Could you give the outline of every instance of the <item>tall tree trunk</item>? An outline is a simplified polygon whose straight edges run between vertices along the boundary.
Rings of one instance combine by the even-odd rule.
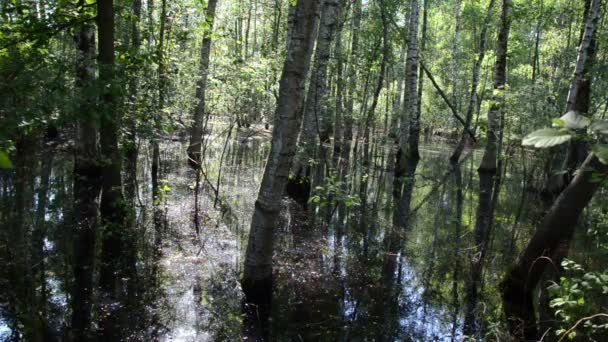
[[[272,30],[272,38],[270,50],[274,53],[278,47],[279,39],[279,35],[282,22],[282,0],[274,0],[274,8]]]
[[[450,158],[450,162],[453,164],[457,164],[468,139],[468,132],[470,129],[477,102],[477,89],[479,85],[482,64],[485,56],[487,41],[487,31],[490,24],[495,3],[495,0],[490,0],[487,10],[485,19],[480,34],[480,43],[478,57],[474,65],[469,101],[465,121],[465,126],[459,141]]]
[[[405,87],[404,108],[402,112],[400,139],[399,146],[396,157],[394,187],[393,192],[400,193],[407,167],[407,163],[412,163],[420,159],[418,147],[420,130],[417,111],[418,105],[417,79],[418,77],[418,37],[419,15],[419,0],[411,0],[411,11],[409,27],[409,39],[405,70]],[[409,127],[404,123],[409,119]]]
[[[384,84],[385,75],[386,71],[386,67],[390,52],[388,25],[388,18],[383,0],[378,0],[378,4],[380,11],[383,30],[382,37],[383,47],[379,73],[377,83],[374,92],[371,106],[367,112],[363,137],[363,151],[362,174],[362,179],[360,189],[360,195],[362,206],[367,206],[367,190],[368,180],[371,175],[369,175],[371,158],[370,155],[370,141],[371,129],[373,125],[375,111],[378,103],[379,96]]]
[[[129,85],[130,100],[132,105],[128,114],[125,119],[125,124],[127,131],[126,142],[124,146],[125,162],[125,195],[131,207],[133,216],[137,189],[137,160],[138,156],[137,137],[137,129],[136,106],[138,90],[138,75],[132,75]],[[140,24],[141,18],[142,0],[133,0],[132,9],[134,16],[131,29],[131,53],[139,57],[141,45],[141,39]]]
[[[573,111],[577,114],[588,114],[590,104],[591,68],[594,62],[596,46],[595,37],[599,19],[600,5],[590,0],[586,0],[584,13],[585,23],[581,30],[577,61],[567,97],[566,106],[566,111]],[[547,210],[573,177],[574,172],[587,157],[587,147],[584,142],[573,139],[567,148],[555,153],[547,163],[545,174],[546,178],[542,191],[543,204]],[[562,157],[565,149],[566,157]],[[568,172],[561,172],[563,170]]]
[[[319,29],[313,65],[304,110],[304,120],[298,144],[301,150],[301,154],[298,157],[294,166],[294,174],[299,177],[310,176],[309,167],[309,159],[315,159],[320,165],[326,161],[320,159],[318,153],[318,148],[319,142],[322,144],[328,144],[331,121],[330,114],[327,107],[328,103],[327,78],[327,69],[330,55],[331,45],[334,35],[338,16],[340,11],[340,0],[323,0]],[[316,179],[317,183],[321,179]]]
[[[532,63],[532,83],[536,83],[536,79],[540,71],[539,49],[541,32],[541,27],[543,20],[543,10],[544,4],[543,0],[541,0],[540,5],[536,28],[535,31],[535,38],[534,51]]]
[[[347,169],[348,167],[351,150],[353,135],[353,127],[354,101],[357,91],[357,84],[359,56],[359,36],[361,27],[362,11],[362,4],[361,0],[354,0],[353,6],[352,25],[352,37],[350,53],[351,58],[350,59],[347,73],[348,81],[348,90],[344,114],[344,132],[342,154],[342,163]],[[344,178],[346,172],[342,172],[342,177]]]
[[[75,33],[75,39],[78,51],[76,73],[76,87],[80,95],[79,113],[77,127],[77,136],[75,150],[74,175],[74,246],[74,278],[71,307],[72,314],[71,321],[72,334],[75,340],[82,341],[91,339],[91,321],[93,278],[93,270],[95,255],[98,224],[98,199],[102,185],[98,181],[101,174],[100,166],[98,162],[100,158],[97,143],[99,117],[95,109],[96,104],[95,97],[91,95],[95,80],[95,61],[96,51],[93,25],[89,22],[83,22]],[[79,7],[82,11],[86,0],[79,0]]]
[[[591,75],[589,71],[591,65],[590,61],[595,57],[595,38],[600,18],[601,0],[589,0],[589,6],[587,10],[586,23],[582,35],[572,82],[571,82],[567,98],[567,111],[575,111],[588,114],[590,102],[589,100],[590,94]]]
[[[393,106],[388,134],[388,144],[389,150],[387,160],[387,169],[394,171],[396,149],[399,145],[399,116],[402,110],[402,101],[404,77],[403,67],[405,63],[406,39],[404,39],[401,47],[400,56],[398,64],[398,71],[396,76],[397,80],[397,84],[395,98],[393,102]]]
[[[161,118],[160,114],[163,110],[165,105],[165,96],[167,79],[166,78],[165,43],[165,37],[167,14],[167,0],[161,0],[160,26],[159,41],[156,52],[156,56],[158,63],[158,82],[157,86],[158,92],[158,106],[155,116],[155,129],[154,136],[151,142],[152,148],[151,174],[153,211],[153,218],[155,233],[154,241],[155,249],[153,259],[156,264],[160,258],[161,253],[160,246],[162,240],[163,222],[163,214],[161,206],[160,175],[160,152],[159,141],[162,130]]]
[[[344,132],[343,112],[345,88],[344,75],[344,54],[342,46],[343,32],[347,12],[345,9],[345,1],[342,1],[340,6],[343,8],[339,21],[336,36],[334,50],[334,57],[336,61],[336,84],[335,107],[334,130],[333,163],[333,168],[338,171],[341,154]]]
[[[200,77],[197,83],[196,96],[196,104],[193,116],[193,121],[190,134],[190,143],[188,149],[188,161],[192,168],[196,168],[200,167],[201,161],[201,150],[203,131],[203,126],[205,111],[205,100],[209,66],[211,46],[211,39],[217,3],[217,0],[209,0],[206,11],[205,18],[208,28],[204,34],[201,48],[200,61]]]
[[[540,225],[525,248],[518,257],[516,264],[507,273],[501,285],[504,311],[509,323],[509,330],[514,337],[521,339],[534,339],[538,337],[534,305],[532,295],[542,276],[547,264],[543,259],[559,260],[568,249],[571,240],[580,215],[606,177],[608,166],[600,162],[592,152],[586,158],[572,180],[559,195],[544,217]],[[588,108],[590,89],[584,82],[590,75],[584,73],[589,67],[589,55],[593,56],[594,48],[593,42],[600,16],[601,0],[590,0],[586,18],[586,22],[582,37],[573,79],[568,96],[568,109],[576,111],[581,108]],[[600,180],[595,179],[594,175],[600,175]]]
[[[423,68],[423,64],[420,62],[418,76],[417,101],[417,105],[416,112],[418,125],[420,126],[420,121],[422,106],[422,97],[424,85]],[[428,14],[429,4],[431,0],[424,0],[422,31],[421,36],[421,41],[419,50],[419,54],[426,51],[427,30],[428,22]],[[420,127],[417,129],[420,130]]]
[[[339,170],[339,178],[342,182],[342,191],[346,193],[348,190],[348,183],[345,181],[348,179],[351,149],[353,137],[353,124],[354,98],[357,91],[357,77],[359,49],[359,36],[361,27],[362,9],[362,4],[361,0],[354,0],[352,7],[352,25],[351,27],[352,37],[350,53],[350,59],[346,74],[348,78],[348,85],[346,91],[346,100],[343,115],[343,126],[344,128],[342,141],[340,146],[341,150]],[[346,214],[346,207],[342,202],[339,206],[339,210],[338,214],[341,221],[344,221]]]
[[[452,59],[451,68],[452,86],[451,103],[459,113],[461,109],[459,105],[460,102],[458,96],[458,72],[460,52],[459,46],[461,27],[461,0],[455,0],[454,6],[455,26],[452,44]]]
[[[154,38],[154,0],[146,0],[147,2],[147,37],[148,51],[152,53]]]
[[[512,6],[511,0],[503,0],[501,22],[496,51],[496,61],[494,73],[494,94],[488,114],[488,126],[486,132],[486,144],[481,163],[478,169],[479,181],[479,190],[475,232],[475,245],[472,251],[471,270],[469,279],[467,279],[466,308],[463,333],[468,336],[477,333],[476,308],[478,300],[478,288],[480,284],[487,246],[489,240],[494,208],[492,203],[493,192],[499,190],[494,188],[494,181],[497,171],[498,139],[501,130],[500,123],[501,114],[504,110],[504,95],[507,78],[507,50],[511,19],[510,13]]]
[[[120,120],[113,95],[114,83],[114,11],[113,0],[98,0],[97,5],[98,47],[99,82],[102,88],[100,110],[100,136],[101,154],[103,162],[102,169],[102,193],[100,206],[101,222],[103,232],[102,236],[101,257],[99,275],[99,283],[101,291],[101,301],[100,327],[104,337],[114,339],[118,337],[117,333],[120,316],[117,312],[119,297],[123,285],[121,281],[131,276],[127,274],[124,266],[121,262],[125,247],[125,241],[130,233],[128,226],[128,216],[122,191],[122,158],[118,146],[118,128]]]
[[[302,120],[302,108],[305,85],[305,80],[310,62],[310,58],[314,41],[313,34],[319,7],[319,0],[297,1],[290,43],[281,78],[278,102],[275,114],[272,143],[255,207],[250,230],[244,265],[244,271],[241,283],[248,302],[258,304],[261,310],[268,310],[272,293],[272,259],[274,244],[274,232],[275,224],[281,208],[281,201],[296,149],[297,134]]]

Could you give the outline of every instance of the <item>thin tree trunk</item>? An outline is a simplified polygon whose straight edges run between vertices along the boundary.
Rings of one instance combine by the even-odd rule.
[[[206,12],[206,20],[208,29],[204,34],[201,50],[200,69],[200,78],[197,83],[196,96],[196,104],[193,116],[193,123],[191,128],[190,141],[188,149],[188,161],[192,168],[196,168],[200,167],[201,161],[201,150],[205,109],[205,102],[207,82],[208,76],[211,46],[211,38],[215,16],[217,0],[209,0]]]
[[[357,88],[357,74],[359,59],[359,36],[361,27],[362,9],[362,4],[361,0],[354,0],[352,7],[352,29],[351,27],[352,37],[350,55],[351,56],[347,71],[348,83],[345,107],[343,118],[344,124],[344,128],[343,139],[341,148],[340,177],[342,184],[342,190],[346,193],[348,190],[348,184],[346,181],[349,174],[349,164],[353,135],[353,122],[354,100]],[[346,214],[346,206],[340,203],[339,210],[339,218],[343,221]]]
[[[344,123],[343,119],[344,101],[345,90],[344,73],[344,54],[342,46],[343,32],[345,24],[345,20],[348,12],[345,7],[345,1],[342,1],[340,5],[343,9],[336,33],[334,52],[334,57],[336,60],[336,91],[335,108],[334,131],[333,162],[333,168],[337,170],[339,169],[339,163],[341,156],[344,133]]]
[[[125,196],[134,214],[134,210],[137,188],[137,158],[138,158],[137,133],[136,104],[138,92],[138,75],[132,75],[129,85],[129,90],[132,105],[128,114],[125,119],[125,124],[127,131],[126,142],[124,146],[125,162],[125,178],[124,182],[125,190]],[[134,0],[132,6],[132,10],[134,16],[131,29],[131,52],[139,57],[139,51],[141,47],[141,36],[140,27],[142,0]]]
[[[363,137],[363,151],[362,174],[362,179],[360,189],[360,196],[362,205],[367,207],[367,187],[369,176],[371,158],[369,149],[371,129],[380,93],[384,84],[384,82],[386,67],[390,52],[388,25],[388,19],[383,0],[377,0],[379,1],[378,5],[380,8],[383,31],[382,37],[383,45],[382,57],[376,87],[373,94],[372,103],[367,113],[366,118]]]
[[[395,163],[395,157],[396,149],[399,145],[399,115],[402,110],[402,104],[401,100],[403,91],[404,75],[402,67],[404,66],[405,60],[406,42],[404,41],[400,52],[400,56],[398,64],[398,71],[396,76],[397,80],[396,94],[393,103],[392,112],[388,134],[388,144],[389,150],[387,160],[387,169],[394,171]]]
[[[532,63],[532,83],[535,83],[538,74],[540,70],[539,59],[539,50],[541,31],[541,27],[543,19],[543,8],[544,2],[541,0],[540,3],[540,7],[538,16],[538,20],[535,31],[535,38],[534,53]]]
[[[419,54],[426,51],[427,30],[428,22],[428,12],[429,4],[431,0],[424,0],[423,17],[422,29],[421,38],[420,49]],[[423,89],[424,83],[423,71],[423,67],[422,63],[419,63],[418,82],[417,97],[417,106],[416,113],[417,117],[418,125],[420,125],[421,110]]]
[[[280,27],[282,23],[282,0],[274,0],[274,9],[272,29],[272,41],[270,50],[274,52],[278,48]]]
[[[458,72],[460,53],[459,45],[461,28],[461,0],[455,0],[454,6],[455,26],[453,39],[452,44],[452,57],[451,70],[452,84],[451,102],[458,112],[460,109],[458,95]]]
[[[453,164],[459,163],[458,162],[466,144],[468,132],[471,126],[474,112],[475,112],[477,100],[477,90],[479,83],[481,68],[485,56],[487,41],[487,31],[490,24],[494,6],[496,1],[494,0],[490,0],[487,10],[485,19],[481,30],[480,39],[480,44],[478,57],[473,68],[473,74],[468,107],[466,115],[466,123],[459,141],[450,158],[450,162]]]
[[[158,78],[157,82],[158,96],[158,104],[154,118],[154,133],[151,142],[152,149],[151,172],[152,197],[154,232],[153,272],[154,281],[158,281],[158,264],[162,254],[161,245],[163,237],[163,211],[161,207],[162,201],[160,182],[160,152],[159,141],[162,130],[160,113],[163,111],[165,105],[166,79],[165,40],[165,36],[167,16],[167,0],[161,0],[160,27],[158,45],[156,48],[156,56],[158,64]]]

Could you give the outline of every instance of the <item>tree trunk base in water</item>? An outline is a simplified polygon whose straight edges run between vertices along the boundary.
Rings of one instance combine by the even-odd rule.
[[[520,341],[537,340],[537,333],[536,320],[532,295],[532,291],[526,287],[526,276],[519,273],[516,269],[512,269],[508,273],[504,280],[500,285],[503,302],[504,311],[507,318],[508,326],[510,332],[514,339]]]
[[[269,338],[269,321],[272,297],[273,282],[271,276],[270,278],[257,280],[249,279],[243,279],[241,284],[245,294],[245,298],[243,304],[243,336],[248,338],[249,341],[267,341]]]

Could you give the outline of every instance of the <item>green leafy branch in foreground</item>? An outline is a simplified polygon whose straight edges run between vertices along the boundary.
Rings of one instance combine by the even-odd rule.
[[[527,146],[532,146],[538,148],[547,148],[557,146],[566,143],[573,139],[580,139],[593,141],[593,145],[592,150],[603,164],[608,164],[608,144],[602,143],[602,138],[608,136],[608,121],[604,120],[592,120],[574,111],[570,111],[561,117],[553,120],[553,127],[540,129],[529,134],[522,140],[522,145]]]

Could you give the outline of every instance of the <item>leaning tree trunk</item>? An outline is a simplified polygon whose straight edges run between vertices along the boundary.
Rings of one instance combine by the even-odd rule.
[[[574,233],[579,217],[605,179],[608,172],[608,166],[600,162],[592,152],[587,158],[580,168],[574,179],[559,196],[543,219],[540,225],[518,258],[517,262],[507,273],[501,285],[504,312],[508,320],[510,333],[515,337],[521,340],[535,340],[538,336],[533,299],[533,293],[548,263],[547,259],[551,259],[567,246]],[[602,176],[600,180],[596,179],[598,174]]]
[[[480,34],[480,44],[478,57],[473,68],[473,73],[469,102],[466,115],[465,123],[462,134],[459,141],[450,158],[450,162],[454,164],[458,163],[463,150],[464,150],[468,137],[473,117],[477,102],[477,89],[479,85],[482,64],[485,57],[485,54],[487,42],[487,31],[490,24],[495,3],[495,0],[490,0],[487,10],[485,19]]]
[[[507,273],[501,285],[504,311],[508,319],[509,329],[513,336],[520,339],[534,339],[538,337],[534,305],[532,295],[547,265],[546,258],[554,261],[560,259],[568,248],[580,215],[606,177],[608,166],[601,163],[592,152],[585,160],[579,168],[573,179],[559,195],[544,217],[539,227],[527,245],[518,258],[517,263]],[[581,84],[589,75],[584,72],[588,70],[589,56],[593,54],[593,43],[600,15],[601,0],[591,0],[587,12],[586,23],[578,53],[578,57],[573,79],[568,96],[568,110],[575,110],[589,105],[585,103],[589,99],[590,91],[589,87]],[[598,181],[597,174],[602,178]]]
[[[409,42],[406,61],[406,64],[404,108],[402,112],[401,125],[401,137],[396,157],[395,170],[395,184],[393,190],[396,194],[400,193],[407,167],[408,162],[412,163],[420,159],[418,147],[419,143],[419,135],[420,131],[418,114],[416,113],[418,106],[417,80],[418,76],[418,36],[419,14],[419,0],[412,0],[411,5],[411,11],[409,27]],[[404,123],[409,119],[409,127]],[[404,137],[408,137],[407,141]]]
[[[488,114],[488,126],[486,132],[486,144],[482,160],[478,169],[479,181],[479,191],[475,231],[475,245],[472,251],[471,272],[467,280],[466,309],[463,333],[469,336],[477,333],[476,310],[478,299],[478,288],[481,282],[484,260],[489,239],[494,208],[492,202],[493,192],[499,190],[494,188],[494,180],[497,170],[498,140],[499,132],[502,128],[500,124],[501,114],[504,110],[504,93],[507,80],[507,49],[511,18],[510,14],[512,6],[511,0],[503,0],[502,8],[501,23],[496,50],[496,59],[494,79],[494,94]]]
[[[189,165],[194,168],[199,168],[201,163],[201,153],[202,139],[204,127],[203,128],[205,109],[205,101],[208,76],[208,71],[210,62],[211,40],[212,32],[217,4],[217,0],[209,0],[207,7],[205,19],[208,27],[205,32],[203,38],[200,56],[200,77],[197,83],[196,94],[196,104],[193,115],[193,120],[190,135],[190,142],[187,151]]]
[[[270,152],[256,203],[251,225],[248,244],[245,258],[242,285],[247,301],[268,306],[272,291],[272,258],[274,242],[274,226],[280,211],[282,197],[296,149],[297,134],[302,120],[302,107],[305,85],[305,80],[307,73],[314,40],[313,33],[319,6],[319,0],[298,1],[296,6],[290,43],[281,78]]]
[[[317,159],[318,147],[319,143],[324,144],[329,144],[329,133],[331,122],[330,114],[328,110],[327,71],[330,56],[331,44],[333,39],[340,10],[340,0],[323,0],[323,5],[321,11],[321,16],[315,53],[304,111],[303,125],[298,145],[301,150],[301,154],[298,157],[294,166],[294,174],[299,177],[310,176],[309,163],[309,159]],[[325,160],[317,160],[320,164],[324,164]],[[321,150],[326,150],[326,148],[321,148]],[[321,179],[316,179],[317,183]]]
[[[91,339],[93,271],[98,220],[97,216],[100,187],[98,180],[101,173],[99,163],[99,153],[97,145],[98,129],[98,116],[95,110],[95,97],[90,95],[94,89],[95,73],[95,59],[96,51],[95,47],[94,28],[90,22],[83,22],[75,33],[75,40],[78,49],[75,86],[80,96],[79,113],[77,125],[77,136],[75,150],[73,195],[74,199],[74,266],[73,270],[74,278],[71,306],[72,315],[71,326],[74,339],[82,341]],[[84,6],[85,0],[80,0],[79,5],[80,9]]]

